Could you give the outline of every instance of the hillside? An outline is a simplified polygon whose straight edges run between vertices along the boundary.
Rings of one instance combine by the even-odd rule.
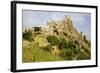
[[[77,30],[74,26],[74,24],[71,18],[72,17],[66,16],[65,17],[63,20],[56,20],[55,22],[55,20],[47,22],[48,23],[44,25],[46,26],[40,27],[35,27],[24,29],[23,34],[23,62],[36,62],[53,61],[70,60],[83,60],[90,59],[91,57],[91,44],[89,40],[87,40],[86,36],[82,34],[82,32],[77,31]],[[46,54],[46,58],[45,56]]]

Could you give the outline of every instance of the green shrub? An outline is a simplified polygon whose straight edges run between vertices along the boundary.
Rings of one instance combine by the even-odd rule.
[[[23,39],[30,41],[34,40],[33,39],[32,35],[32,31],[30,30],[25,30],[23,33]]]
[[[70,41],[67,42],[65,39],[61,39],[60,42],[59,48],[61,49],[65,48],[68,49],[66,48],[75,49],[76,48],[76,44],[74,42]]]
[[[77,60],[83,60],[90,59],[90,56],[81,51],[80,51],[77,56]]]
[[[64,39],[60,39],[59,49],[68,48],[68,42]]]
[[[60,55],[60,56],[66,60],[72,60],[73,58],[73,53],[72,49],[62,49],[62,51]]]
[[[76,47],[78,48],[74,48],[73,50],[73,53],[76,55],[80,53],[81,52],[80,48]]]
[[[51,42],[51,45],[59,45],[60,41],[59,40],[56,36],[48,36],[47,39],[50,44]]]
[[[76,48],[76,45],[71,41],[69,41],[67,47],[67,48],[74,49]]]
[[[48,52],[52,51],[51,50],[51,45],[47,45],[47,46],[41,48],[44,50]]]

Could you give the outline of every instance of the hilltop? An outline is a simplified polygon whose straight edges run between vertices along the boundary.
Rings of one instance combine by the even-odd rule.
[[[28,51],[26,47],[25,41],[26,42],[28,42],[32,45],[31,46],[35,47],[35,50],[37,47],[39,51],[42,50],[44,54],[45,52],[46,54],[47,55],[49,55],[46,53],[50,53],[48,54],[51,55],[46,57],[48,58],[46,59],[43,59],[43,58],[44,56],[41,57],[42,59],[41,61],[53,61],[57,60],[55,61],[66,60],[75,60],[90,59],[91,55],[91,44],[89,40],[88,41],[85,35],[83,35],[83,33],[78,31],[74,26],[74,24],[71,18],[72,17],[66,16],[65,17],[63,20],[57,20],[49,21],[44,25],[46,26],[40,27],[36,27],[28,28],[23,30],[23,45],[24,43],[25,45],[22,46],[24,47],[23,50],[24,50],[25,47],[27,51]],[[22,56],[26,59],[23,59],[23,62],[27,62],[27,61],[31,62],[35,62],[33,59],[31,61],[26,58],[25,56],[25,52],[23,52],[24,55]],[[36,55],[33,53],[30,54],[33,55],[29,58],[34,58],[32,57]],[[39,61],[37,57],[35,57],[36,63],[38,61]],[[52,56],[53,59],[51,59]],[[49,59],[48,57],[50,57]],[[56,57],[58,58],[55,58]]]

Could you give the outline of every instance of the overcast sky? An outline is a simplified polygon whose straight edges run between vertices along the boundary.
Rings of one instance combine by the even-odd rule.
[[[85,34],[89,40],[90,38],[91,40],[91,14],[87,13],[82,13],[68,12],[57,12],[51,11],[53,12],[49,11],[35,11],[27,10],[23,10],[23,28],[37,26],[41,26],[45,25],[47,21],[56,20],[63,20],[66,15],[71,17],[71,18],[73,22],[74,28],[75,26],[77,30],[83,32],[83,34]]]

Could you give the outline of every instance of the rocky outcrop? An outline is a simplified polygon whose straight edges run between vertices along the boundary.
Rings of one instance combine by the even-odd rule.
[[[88,53],[90,53],[90,50],[91,46],[90,48],[91,45],[89,41],[87,40],[86,36],[82,34],[83,33],[76,30],[78,29],[75,28],[72,20],[71,17],[67,16],[65,16],[64,20],[60,21],[61,20],[55,21],[51,21],[47,22],[46,26],[45,27],[44,29],[43,27],[44,33],[44,34],[49,35],[56,35],[67,38],[67,39],[77,43],[78,47],[79,45],[80,47],[81,48]]]

